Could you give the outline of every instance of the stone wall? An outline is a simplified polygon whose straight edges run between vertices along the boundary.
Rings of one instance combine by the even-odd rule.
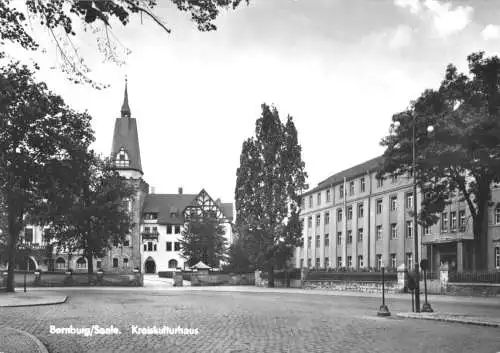
[[[84,273],[76,273],[42,272],[40,276],[35,273],[28,273],[26,277],[26,282],[28,287],[55,287],[78,286],[131,286],[138,287],[143,286],[143,275],[140,273],[125,273],[119,274],[111,273],[99,274],[95,273],[90,276],[90,283],[88,274]],[[24,273],[15,272],[14,277],[15,286],[24,286]],[[7,275],[0,271],[0,288],[5,285]]]
[[[254,274],[220,274],[212,273],[208,274],[192,273],[191,276],[191,286],[205,286],[228,285],[252,285],[255,283],[254,278]]]
[[[304,289],[318,289],[338,291],[362,292],[371,293],[377,293],[382,292],[382,282],[361,282],[339,281],[309,281],[305,280],[303,286]],[[398,284],[398,282],[390,281],[392,282],[386,282],[384,289],[386,293],[399,293],[400,291]]]
[[[448,283],[446,290],[446,295],[457,296],[467,296],[496,297],[500,297],[500,284],[478,283]]]

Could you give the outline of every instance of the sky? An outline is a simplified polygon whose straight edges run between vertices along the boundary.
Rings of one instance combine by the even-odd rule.
[[[129,100],[132,116],[137,119],[144,178],[157,193],[175,193],[182,186],[185,193],[197,193],[204,187],[213,198],[219,198],[224,202],[234,202],[236,175],[243,141],[255,134],[255,122],[260,116],[262,103],[275,105],[284,121],[289,114],[294,118],[311,189],[331,175],[383,154],[380,139],[388,133],[392,115],[404,109],[427,88],[437,88],[449,63],[453,63],[462,71],[467,71],[466,56],[481,49],[489,56],[500,54],[500,3],[492,0],[253,0],[234,11],[224,11],[215,23],[219,29],[214,32],[199,32],[189,18],[161,0],[163,4],[154,12],[166,21],[173,33],[168,34],[146,17],[133,19],[126,27],[113,23],[112,34],[120,44],[116,52],[130,50],[125,66],[103,61],[103,55],[97,49],[96,41],[103,32],[84,31],[73,40],[91,70],[88,76],[111,86],[103,91],[71,83],[57,66],[60,62],[49,34],[35,29],[36,38],[43,43],[44,51],[29,53],[13,46],[7,47],[12,56],[23,60],[34,59],[42,65],[38,78],[46,81],[50,89],[61,95],[72,108],[91,113],[96,134],[95,150],[105,155],[110,153],[115,119],[120,116],[125,76],[128,80]]]

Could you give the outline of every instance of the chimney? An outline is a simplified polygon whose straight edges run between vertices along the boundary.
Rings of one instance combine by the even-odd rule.
[[[178,189],[178,194],[181,195],[183,194],[183,189],[184,188],[180,187]]]
[[[155,194],[155,187],[151,187],[150,192],[151,190],[151,194]]]

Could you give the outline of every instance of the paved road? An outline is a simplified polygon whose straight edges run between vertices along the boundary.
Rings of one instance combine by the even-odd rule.
[[[22,308],[0,308],[0,324],[24,330],[37,336],[48,348],[51,353],[96,352],[225,352],[379,352],[383,353],[400,352],[416,353],[421,352],[458,352],[493,353],[500,352],[500,329],[494,328],[444,323],[431,321],[377,318],[375,314],[380,303],[378,298],[345,297],[288,293],[251,293],[204,291],[137,289],[72,290],[68,288],[53,293],[70,295],[68,304]],[[91,337],[50,334],[50,324],[59,328],[68,327],[115,326],[122,332],[118,335],[95,335]],[[169,335],[151,336],[132,333],[132,325],[143,327],[154,325],[198,329],[199,335]],[[408,300],[389,299],[390,311],[408,311]],[[457,303],[449,302],[435,303],[435,310],[446,310],[457,307]],[[486,302],[478,310],[495,312],[494,302]]]

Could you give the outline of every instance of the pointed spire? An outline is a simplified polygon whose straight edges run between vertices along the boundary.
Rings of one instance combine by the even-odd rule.
[[[129,108],[128,99],[128,91],[127,89],[128,81],[126,76],[125,81],[125,88],[124,99],[121,110],[121,116],[124,117],[130,117],[131,115],[130,106]]]

